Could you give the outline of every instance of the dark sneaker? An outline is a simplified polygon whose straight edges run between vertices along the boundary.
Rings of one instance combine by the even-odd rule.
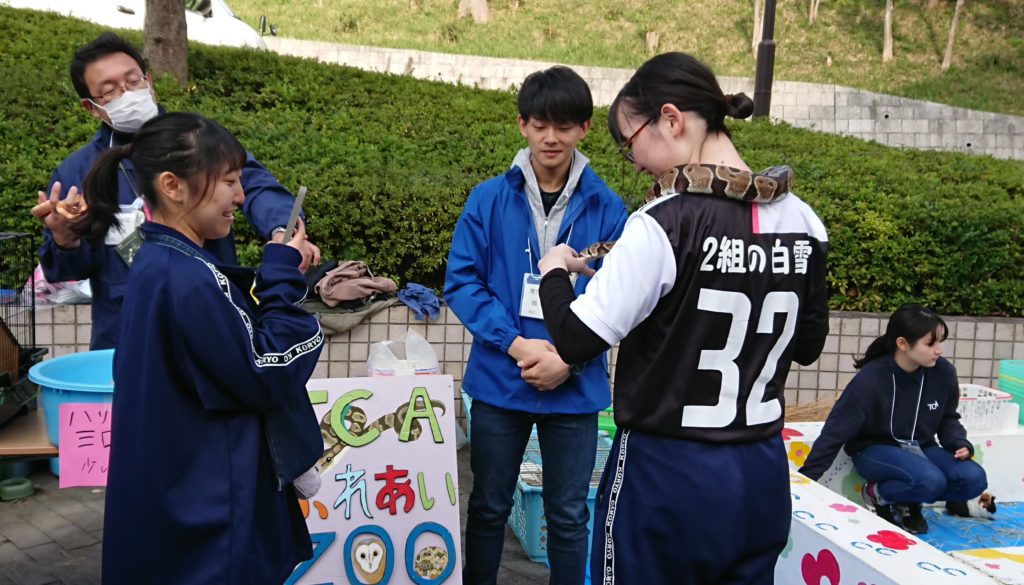
[[[862,486],[861,493],[863,503],[868,509],[872,510],[880,517],[890,523],[897,526],[902,526],[900,519],[900,515],[895,506],[888,504],[879,504],[877,497],[875,483],[867,482]]]
[[[970,513],[967,501],[961,500],[953,501],[951,500],[946,502],[946,510],[952,515],[962,517],[970,517]]]
[[[875,512],[877,515],[891,524],[900,527],[904,526],[901,520],[901,516],[895,505],[888,504],[878,504],[875,508]]]
[[[902,519],[902,525],[907,531],[913,534],[924,534],[928,532],[928,525],[926,519],[923,517],[921,504],[907,504],[907,513]]]

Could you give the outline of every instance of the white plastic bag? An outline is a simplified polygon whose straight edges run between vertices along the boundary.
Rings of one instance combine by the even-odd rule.
[[[24,288],[24,292],[27,296],[34,288],[36,303],[41,304],[51,303],[58,304],[88,304],[93,299],[89,280],[50,283],[46,279],[41,266],[37,265],[34,270],[33,276],[26,281]]]
[[[377,342],[371,346],[367,362],[368,376],[425,375],[438,374],[440,370],[437,356],[430,344],[421,335],[408,328],[400,339]]]

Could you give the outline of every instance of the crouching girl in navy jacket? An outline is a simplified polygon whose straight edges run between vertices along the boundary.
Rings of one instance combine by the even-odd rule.
[[[116,182],[122,160],[128,158],[153,219],[140,227],[141,243],[131,263],[114,360],[113,420],[104,531],[103,584],[226,584],[283,583],[298,562],[311,557],[312,547],[291,481],[315,464],[323,444],[305,386],[321,351],[322,335],[317,320],[298,306],[307,288],[300,270],[302,227],[287,244],[267,243],[262,264],[257,271],[222,265],[202,247],[206,239],[226,236],[245,197],[238,178],[247,155],[237,140],[223,127],[196,114],[172,113],[147,121],[131,144],[113,148],[98,159],[83,184],[89,210],[78,228],[85,237],[102,237],[117,219]]]
[[[934,311],[909,303],[897,309],[891,316],[885,333],[870,344],[865,354],[854,366],[861,369],[850,382],[829,415],[822,431],[800,471],[812,479],[818,480],[831,465],[839,449],[844,446],[861,476],[868,480],[861,490],[863,498],[881,517],[914,533],[927,533],[928,526],[921,513],[921,504],[940,500],[955,501],[974,499],[983,492],[987,484],[985,471],[971,459],[974,451],[958,415],[959,387],[955,367],[942,356],[941,342],[948,336],[948,327]]]

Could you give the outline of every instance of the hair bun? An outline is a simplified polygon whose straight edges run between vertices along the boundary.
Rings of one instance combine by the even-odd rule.
[[[738,93],[734,94],[725,94],[726,114],[731,117],[737,119],[745,119],[752,115],[754,107],[753,101],[745,93]]]

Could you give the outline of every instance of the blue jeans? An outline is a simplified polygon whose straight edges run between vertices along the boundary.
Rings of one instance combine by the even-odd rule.
[[[585,577],[589,537],[587,527],[589,516],[587,500],[595,460],[597,437],[597,414],[553,414],[541,415],[505,409],[474,400],[471,407],[470,457],[474,481],[468,505],[463,576],[464,585],[490,585],[496,583],[502,552],[506,524],[511,511],[521,461],[533,427],[536,422],[543,466],[543,504],[547,527],[547,547],[551,584],[580,585]]]
[[[987,477],[983,468],[972,460],[958,460],[948,451],[938,446],[931,446],[923,449],[928,460],[894,445],[874,445],[859,452],[852,458],[857,471],[867,480],[876,483],[878,492],[887,502],[918,503],[929,503],[941,500],[968,500],[979,496],[987,486]]]

